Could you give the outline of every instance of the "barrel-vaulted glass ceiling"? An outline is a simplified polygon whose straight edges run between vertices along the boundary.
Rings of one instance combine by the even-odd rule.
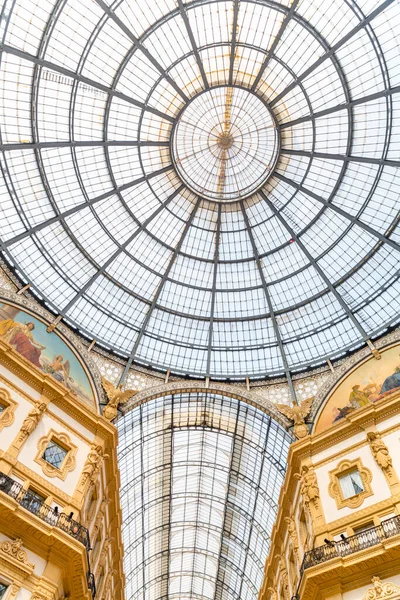
[[[290,437],[283,428],[263,412],[238,400],[209,393],[187,393],[158,398],[135,408],[119,421],[119,465],[121,473],[121,502],[123,515],[124,566],[126,577],[126,597],[130,600],[256,600],[263,578],[264,563],[269,551],[270,534],[276,517],[278,499],[285,472]]]
[[[399,2],[395,0],[190,0],[5,0],[0,16],[1,250],[22,279],[58,315],[97,342],[127,358],[127,368],[134,363],[194,376],[245,378],[294,372],[354,349],[396,322],[399,314],[399,251],[400,131]]]

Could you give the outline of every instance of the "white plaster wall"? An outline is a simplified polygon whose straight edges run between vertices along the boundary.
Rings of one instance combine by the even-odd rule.
[[[351,446],[355,444],[362,443],[366,438],[366,432],[360,432],[347,439],[329,446],[329,447],[313,455],[312,460],[313,464],[317,463],[324,460],[329,459],[333,452],[335,453],[344,451]]]
[[[23,549],[26,551],[28,558],[29,562],[35,565],[34,574],[40,577],[43,575],[47,562],[45,559],[27,549],[23,545]],[[12,542],[14,540],[0,533],[0,543],[5,542],[3,541],[8,541]]]
[[[38,400],[40,397],[40,392],[39,392],[31,387],[25,382],[18,377],[13,373],[7,369],[4,365],[0,365],[0,374],[11,382],[17,386],[24,392],[35,400]]]
[[[347,592],[343,592],[343,600],[361,600],[368,589],[373,587],[371,582],[370,584]],[[400,586],[400,564],[399,567],[399,574],[392,576],[388,578],[381,577],[382,583],[387,583],[389,582],[394,584]],[[375,575],[380,577],[379,567]]]
[[[328,523],[355,513],[359,510],[364,509],[390,497],[391,495],[389,487],[381,470],[376,463],[371,453],[369,446],[364,446],[350,452],[344,457],[325,464],[315,469],[319,486],[321,501],[327,524]],[[335,499],[330,496],[328,491],[328,487],[330,483],[329,472],[335,469],[342,460],[353,460],[358,458],[361,459],[362,464],[372,472],[372,477],[371,486],[373,494],[365,499],[360,507],[354,509],[346,507],[339,509],[337,508]]]
[[[68,424],[72,430],[76,431],[86,438],[92,443],[95,437],[94,433],[85,427],[75,419],[60,408],[52,403],[51,403],[48,408],[49,411],[53,413]]]
[[[45,414],[32,434],[31,434],[21,450],[18,458],[20,462],[52,484],[64,492],[71,496],[73,493],[78,482],[85,462],[90,448],[90,444],[84,442],[69,429],[65,428],[49,415]],[[49,477],[45,475],[40,465],[34,460],[38,451],[38,443],[41,438],[47,435],[51,428],[57,433],[68,433],[72,443],[78,447],[76,458],[76,465],[75,469],[67,474],[65,481],[57,477]]]
[[[32,596],[32,592],[31,592],[25,588],[21,587],[16,597],[16,600],[30,600]]]
[[[0,386],[8,390],[12,399],[18,403],[18,405],[15,409],[14,414],[14,422],[9,426],[3,428],[0,435],[0,448],[3,450],[7,450],[15,438],[21,427],[23,421],[33,407],[33,404],[20,395],[15,392],[9,387],[0,382]]]

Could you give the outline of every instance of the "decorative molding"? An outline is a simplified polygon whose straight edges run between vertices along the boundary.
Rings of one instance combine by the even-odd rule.
[[[9,426],[13,423],[15,418],[14,413],[18,404],[18,403],[11,398],[9,391],[3,388],[0,388],[0,404],[5,408],[0,414],[0,432],[5,427]]]
[[[26,551],[22,547],[22,539],[18,538],[11,542],[9,541],[5,541],[0,544],[0,550],[1,552],[10,556],[18,562],[32,570],[34,569],[34,565],[29,562],[28,557]]]
[[[382,438],[381,433],[374,431],[367,432],[367,437],[371,451],[377,464],[381,469],[393,493],[399,492],[400,490],[399,480],[396,472],[393,467],[392,460],[388,448]]]
[[[206,387],[205,381],[175,381],[165,384],[158,385],[140,391],[126,403],[123,410],[123,414],[149,401],[162,396],[166,396],[172,394],[192,392],[202,392],[213,393],[237,399],[256,407],[272,417],[276,421],[287,429],[291,426],[291,421],[282,415],[273,403],[268,400],[264,400],[262,405],[260,401],[255,401],[251,393],[246,391],[246,389],[234,384],[210,382],[209,387]]]
[[[37,401],[29,412],[27,416],[24,420],[20,429],[18,436],[18,441],[21,446],[29,436],[36,428],[43,415],[47,408],[46,402]]]
[[[388,598],[393,599],[400,599],[400,587],[390,582],[384,583],[381,580],[378,576],[373,576],[371,580],[374,587],[369,588],[363,596],[363,600],[379,600]]]
[[[40,465],[45,475],[49,477],[58,477],[64,481],[70,471],[74,470],[76,463],[76,459],[75,459],[78,447],[73,444],[69,436],[64,432],[56,432],[52,429],[50,429],[46,436],[42,437],[38,442],[38,452],[34,460]],[[52,440],[58,443],[68,451],[59,469],[52,465],[43,458],[43,454],[48,444]]]
[[[57,328],[57,333],[67,344],[76,355],[88,377],[90,382],[94,385],[96,400],[102,398],[101,381],[101,375],[96,363],[84,344],[82,343],[81,339],[66,326],[61,322]],[[3,287],[0,287],[0,299],[18,307],[43,321],[46,326],[52,325],[55,316],[36,302]],[[4,262],[0,261],[4,271]],[[7,277],[9,272],[6,268]]]
[[[309,417],[316,425],[316,418],[319,414],[323,406],[339,383],[354,370],[362,364],[373,358],[369,347],[364,347],[344,361],[341,365],[336,367],[334,371],[321,386],[315,396],[310,413]],[[381,351],[387,349],[396,344],[400,343],[400,330],[396,330],[374,342],[375,347]]]
[[[353,460],[344,460],[339,463],[336,469],[329,472],[330,482],[328,489],[330,496],[335,499],[338,510],[344,507],[357,508],[366,500],[364,499],[374,494],[370,484],[372,480],[372,474],[370,470],[363,466],[360,458]],[[359,471],[364,486],[364,490],[358,494],[355,495],[348,498],[344,498],[339,478],[355,470]]]

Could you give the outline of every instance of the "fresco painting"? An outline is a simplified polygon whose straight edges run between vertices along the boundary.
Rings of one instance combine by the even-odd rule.
[[[324,430],[354,411],[378,400],[398,389],[400,392],[400,344],[382,352],[380,361],[372,358],[363,364],[350,374],[338,387],[328,401],[322,411],[316,425],[315,432],[317,433]]]
[[[88,404],[95,405],[94,395],[88,378],[80,363],[72,351],[62,339],[55,333],[47,333],[46,326],[42,322],[16,307],[2,303],[0,303],[0,339],[10,344],[15,350],[43,372],[49,374],[68,388],[70,392],[82,401]]]

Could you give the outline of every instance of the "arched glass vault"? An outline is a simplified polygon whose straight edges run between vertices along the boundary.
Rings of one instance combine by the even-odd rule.
[[[276,517],[278,499],[286,468],[286,459],[291,438],[284,428],[264,412],[239,400],[208,392],[174,394],[152,400],[133,409],[118,421],[119,437],[118,461],[121,474],[121,502],[123,515],[124,566],[126,577],[126,594],[129,600],[191,599],[202,600],[255,600],[261,587],[265,559],[268,555],[270,534]]]
[[[356,348],[399,321],[399,133],[398,126],[400,70],[398,58],[400,9],[398,0],[189,0],[41,0],[4,0],[0,15],[0,137],[1,251],[23,282],[64,321],[126,360],[126,373],[132,362],[195,377],[243,379],[287,374],[312,366]]]

